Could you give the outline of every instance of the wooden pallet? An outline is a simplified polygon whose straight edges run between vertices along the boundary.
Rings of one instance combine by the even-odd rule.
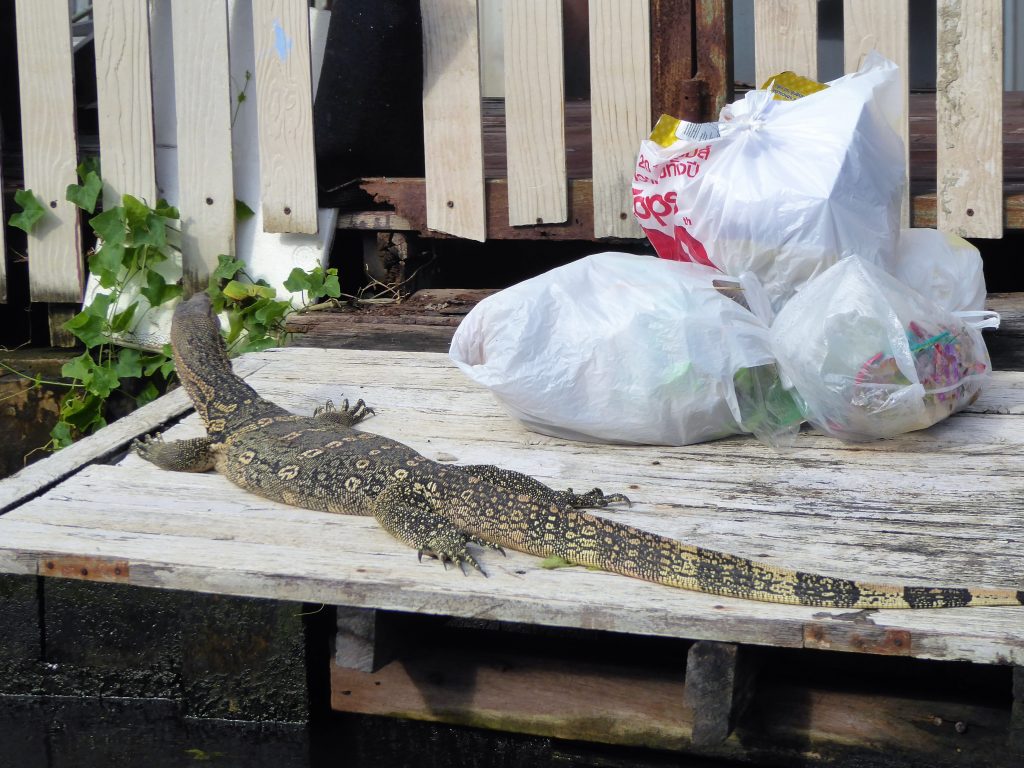
[[[1009,668],[1024,666],[1024,608],[857,612],[763,604],[687,592],[585,569],[545,570],[533,556],[484,552],[480,559],[490,578],[461,575],[418,560],[368,519],[298,510],[242,493],[218,475],[165,473],[123,451],[134,436],[167,427],[169,439],[199,435],[200,425],[185,400],[179,391],[0,484],[0,572],[117,582],[162,588],[340,605],[332,700],[337,709],[518,729],[532,733],[670,748],[749,759],[767,751],[818,765],[849,749],[852,732],[863,734],[854,747],[876,755],[924,728],[904,749],[921,760],[974,744],[958,765],[1015,765],[1007,744],[1019,744],[1024,728],[1024,681],[1018,676],[1013,710]],[[258,391],[292,410],[307,413],[327,399],[363,397],[379,410],[367,427],[406,442],[438,462],[495,462],[533,475],[555,486],[627,491],[634,507],[605,514],[671,536],[794,568],[874,579],[1021,588],[1020,549],[1024,536],[1024,372],[997,372],[992,385],[970,410],[926,431],[867,445],[846,445],[812,433],[802,434],[795,448],[778,454],[745,437],[681,448],[589,445],[539,436],[515,425],[489,395],[462,377],[442,354],[294,348],[246,356],[239,364]],[[992,702],[814,688],[772,683],[758,689],[743,659],[788,652],[841,651],[878,663],[898,657],[909,663],[965,661],[1005,673],[1005,695]],[[574,656],[563,660],[428,647],[401,622],[421,614],[518,626],[570,628],[683,642],[675,669],[645,667],[643,658],[593,664]],[[868,672],[865,681],[879,683],[882,673]]]

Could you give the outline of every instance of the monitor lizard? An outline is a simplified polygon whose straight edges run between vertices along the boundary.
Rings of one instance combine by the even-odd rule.
[[[788,604],[855,609],[892,608],[931,608],[985,605],[1024,605],[1024,590],[887,585],[796,571],[681,542],[585,512],[629,499],[620,494],[605,495],[599,488],[588,492],[557,491],[524,474],[488,465],[462,466],[437,463],[398,441],[353,428],[373,411],[361,401],[335,409],[329,403],[311,416],[297,416],[266,400],[232,371],[208,297],[200,292],[175,310],[171,335],[177,374],[207,429],[206,437],[166,442],[158,438],[138,441],[134,447],[142,457],[164,469],[197,472],[215,469],[244,489],[279,502],[328,512],[374,516],[387,532],[422,555],[482,570],[467,545],[511,549],[673,586],[717,595]]]

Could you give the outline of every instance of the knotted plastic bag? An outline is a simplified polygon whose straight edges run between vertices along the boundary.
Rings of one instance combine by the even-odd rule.
[[[680,123],[666,136],[656,128],[653,139],[641,143],[633,185],[634,214],[661,258],[707,264],[733,276],[754,272],[777,309],[804,284],[847,255],[857,254],[880,265],[892,258],[899,232],[899,215],[905,178],[903,144],[894,127],[903,114],[897,66],[873,52],[858,72],[831,82],[829,87],[793,101],[776,101],[769,90],[755,90],[724,109],[717,124]]]
[[[470,378],[488,388],[527,429],[564,438],[601,442],[685,445],[749,431],[774,444],[786,442],[799,428],[800,415],[779,379],[770,350],[767,324],[727,294],[738,296],[764,313],[767,301],[757,293],[756,280],[743,285],[702,266],[622,253],[601,253],[555,269],[490,296],[478,304],[460,324],[451,343],[450,357]]]
[[[973,403],[992,371],[989,356],[979,328],[999,326],[996,313],[971,313],[969,318],[947,311],[859,256],[843,260],[806,285],[779,313],[771,328],[772,347],[786,383],[795,389],[797,402],[808,421],[823,431],[850,442],[890,437],[930,426]]]

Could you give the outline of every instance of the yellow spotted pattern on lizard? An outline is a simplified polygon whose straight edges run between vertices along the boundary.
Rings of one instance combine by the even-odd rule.
[[[1024,604],[1024,591],[988,589],[886,585],[790,570],[681,542],[590,514],[584,510],[627,499],[619,494],[605,495],[598,489],[583,494],[554,490],[526,475],[492,466],[439,465],[399,442],[353,428],[370,411],[362,402],[336,410],[329,404],[311,417],[296,416],[265,400],[231,371],[207,295],[199,293],[176,310],[171,335],[178,375],[207,427],[207,437],[166,443],[151,439],[135,445],[142,457],[165,469],[184,471],[218,470],[243,489],[277,501],[321,511],[374,516],[386,531],[423,554],[479,568],[468,544],[518,550],[542,557],[559,556],[567,561],[667,585],[718,595],[780,603],[852,609],[911,608]]]

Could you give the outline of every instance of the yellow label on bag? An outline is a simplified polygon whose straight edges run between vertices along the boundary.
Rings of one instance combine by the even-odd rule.
[[[706,141],[719,138],[718,124],[714,122],[700,123],[695,123],[682,120],[663,114],[650,134],[650,139],[661,146],[666,148],[672,146],[677,140]]]
[[[774,100],[794,101],[811,94],[828,88],[828,85],[798,75],[791,71],[786,71],[769,77],[761,87],[764,90],[772,92]]]

